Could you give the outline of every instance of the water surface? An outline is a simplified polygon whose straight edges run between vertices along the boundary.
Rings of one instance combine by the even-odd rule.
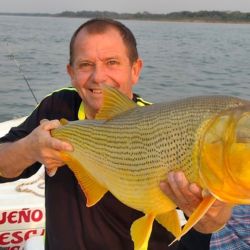
[[[250,24],[222,24],[143,21],[123,21],[134,33],[137,39],[139,52],[144,61],[144,66],[139,83],[135,87],[135,91],[144,97],[147,101],[155,102],[171,100],[194,95],[214,94],[231,95],[249,99],[250,87]],[[73,18],[0,16],[0,114],[0,122],[28,114],[33,110],[35,102],[22,75],[10,55],[14,54],[17,61],[20,65],[23,73],[27,78],[36,96],[39,101],[53,90],[69,85],[70,81],[66,71],[66,65],[68,61],[68,46],[71,36],[76,28],[87,19]]]

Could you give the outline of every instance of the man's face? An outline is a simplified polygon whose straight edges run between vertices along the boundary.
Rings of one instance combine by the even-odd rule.
[[[142,66],[142,62],[139,58],[132,66],[128,57],[128,53],[123,41],[118,31],[113,28],[109,28],[104,34],[89,34],[84,29],[79,32],[74,43],[74,57],[73,65],[67,65],[68,72],[71,78],[72,85],[76,88],[84,103],[85,111],[88,118],[93,118],[102,105],[102,84],[110,85],[118,89],[130,98],[132,98],[132,87],[138,80]]]

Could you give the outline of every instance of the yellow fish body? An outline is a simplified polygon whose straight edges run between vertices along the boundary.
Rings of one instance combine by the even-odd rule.
[[[151,232],[154,219],[174,234],[177,239],[187,232],[203,215],[216,199],[235,204],[250,204],[250,138],[250,102],[233,97],[219,96],[196,97],[165,103],[161,103],[143,107],[138,106],[118,91],[109,87],[104,87],[103,91],[104,99],[103,107],[97,115],[95,120],[90,120],[67,122],[59,128],[52,131],[52,136],[71,143],[74,148],[74,152],[62,152],[62,157],[74,173],[87,198],[87,206],[91,206],[97,203],[107,191],[111,192],[115,197],[128,206],[143,212],[145,216],[135,221],[131,227],[131,234],[136,250],[147,249],[148,242]],[[189,219],[183,230],[181,229],[176,211],[176,206],[159,188],[160,181],[165,180],[168,172],[174,170],[182,170],[190,182],[195,182],[213,195],[206,197]]]

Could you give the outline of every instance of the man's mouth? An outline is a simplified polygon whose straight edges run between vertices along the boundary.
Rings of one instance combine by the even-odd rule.
[[[98,89],[91,89],[91,92],[94,94],[102,94],[102,90]]]

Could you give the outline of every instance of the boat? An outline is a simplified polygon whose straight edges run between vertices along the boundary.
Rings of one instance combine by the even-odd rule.
[[[45,201],[44,197],[45,185],[44,178],[45,174],[44,165],[38,171],[38,172],[29,178],[25,179],[20,179],[16,181],[0,184],[0,201],[1,199],[0,208],[0,249],[17,250],[15,249],[35,250],[33,249],[40,250],[44,249],[45,221]],[[20,118],[0,123],[0,138],[8,132],[10,128],[18,125],[25,120],[25,117]]]

